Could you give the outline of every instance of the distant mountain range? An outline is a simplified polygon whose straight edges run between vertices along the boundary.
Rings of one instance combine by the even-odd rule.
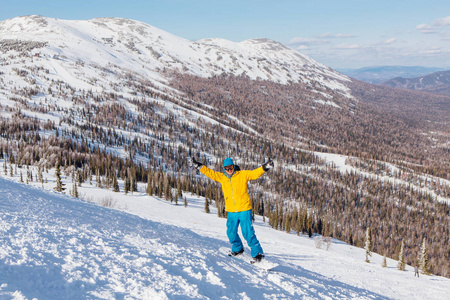
[[[430,74],[435,72],[442,71],[446,70],[442,68],[427,67],[411,66],[377,66],[375,67],[367,67],[356,69],[336,69],[340,72],[346,75],[356,79],[374,84],[378,84],[389,80],[397,77],[410,78],[418,77]]]
[[[397,77],[389,80],[382,83],[382,85],[397,88],[401,88],[413,90],[423,91],[441,94],[446,95],[450,95],[450,71],[440,71],[430,74],[414,78],[409,78]]]

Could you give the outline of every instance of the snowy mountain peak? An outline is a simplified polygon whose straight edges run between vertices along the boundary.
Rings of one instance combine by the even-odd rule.
[[[2,39],[4,39],[15,34],[27,33],[31,31],[38,32],[44,28],[48,27],[48,19],[44,17],[37,15],[32,15],[28,16],[18,17],[17,18],[5,20],[0,22],[0,32],[2,32]]]
[[[56,55],[62,55],[72,62],[80,61],[105,67],[112,64],[124,69],[133,71],[146,78],[161,81],[161,70],[173,70],[203,77],[207,77],[223,74],[244,75],[255,80],[268,80],[284,84],[291,82],[301,82],[311,84],[318,84],[348,95],[348,90],[345,84],[349,78],[317,62],[278,42],[264,38],[247,40],[239,43],[217,38],[190,41],[139,21],[120,18],[99,18],[81,21],[56,19],[33,15],[0,21],[0,46],[11,40],[46,43],[41,52],[49,57]],[[7,47],[3,52],[11,50]]]
[[[255,39],[251,39],[244,42],[247,43],[261,46],[262,49],[265,49],[269,51],[273,51],[290,50],[290,48],[286,46],[279,42],[270,39],[264,38],[259,38]]]

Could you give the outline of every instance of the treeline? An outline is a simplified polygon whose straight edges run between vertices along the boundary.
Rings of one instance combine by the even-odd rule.
[[[450,179],[450,149],[446,146],[447,140],[445,135],[429,136],[434,129],[444,130],[436,123],[437,129],[430,126],[426,120],[414,120],[412,111],[407,118],[401,114],[395,115],[402,109],[391,110],[385,98],[383,109],[373,104],[346,97],[322,87],[299,84],[283,85],[268,81],[255,81],[243,76],[216,76],[212,78],[203,78],[187,75],[175,75],[172,83],[174,87],[185,92],[187,96],[200,106],[203,102],[219,110],[209,110],[210,113],[219,117],[225,112],[237,117],[260,133],[275,141],[290,140],[298,142],[305,142],[303,146],[315,151],[338,153],[364,158],[398,163],[402,161],[413,163],[416,171]],[[320,92],[332,95],[332,97],[323,96]],[[418,109],[424,110],[422,103]],[[402,104],[410,108],[406,102]],[[443,116],[441,112],[436,116]],[[450,111],[448,106],[445,111]]]
[[[276,183],[265,189],[275,194],[280,195],[282,199],[293,199],[289,202],[281,200],[268,210],[267,216],[272,218],[271,223],[274,228],[286,231],[304,232],[311,228],[315,232],[342,240],[358,247],[364,247],[365,229],[371,227],[375,242],[373,248],[375,252],[386,255],[395,259],[398,254],[398,248],[403,240],[407,246],[405,259],[408,264],[416,260],[416,254],[421,241],[426,237],[434,245],[430,249],[430,260],[432,273],[450,276],[450,248],[448,242],[450,238],[450,223],[449,212],[450,208],[448,204],[438,202],[432,195],[413,188],[408,184],[395,184],[365,177],[354,173],[342,175],[341,171],[329,169],[317,169],[311,172],[311,176],[285,170],[282,174],[276,172],[272,178]]]

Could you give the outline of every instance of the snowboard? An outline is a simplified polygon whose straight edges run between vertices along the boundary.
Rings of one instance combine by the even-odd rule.
[[[219,247],[219,252],[233,259],[240,260],[248,263],[254,266],[264,270],[269,271],[273,270],[275,267],[279,266],[279,264],[272,262],[268,261],[265,257],[259,262],[255,262],[251,256],[245,252],[239,255],[235,256],[233,256],[229,255],[231,251],[230,248],[221,247],[220,249]]]

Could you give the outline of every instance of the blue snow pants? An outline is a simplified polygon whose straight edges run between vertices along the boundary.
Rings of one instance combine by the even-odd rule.
[[[237,212],[228,212],[227,221],[227,234],[229,241],[232,245],[232,251],[237,252],[243,249],[243,244],[239,236],[238,231],[239,224],[240,225],[242,234],[251,250],[252,258],[259,254],[263,254],[263,250],[256,236],[255,231],[252,224],[252,210],[247,211]]]

